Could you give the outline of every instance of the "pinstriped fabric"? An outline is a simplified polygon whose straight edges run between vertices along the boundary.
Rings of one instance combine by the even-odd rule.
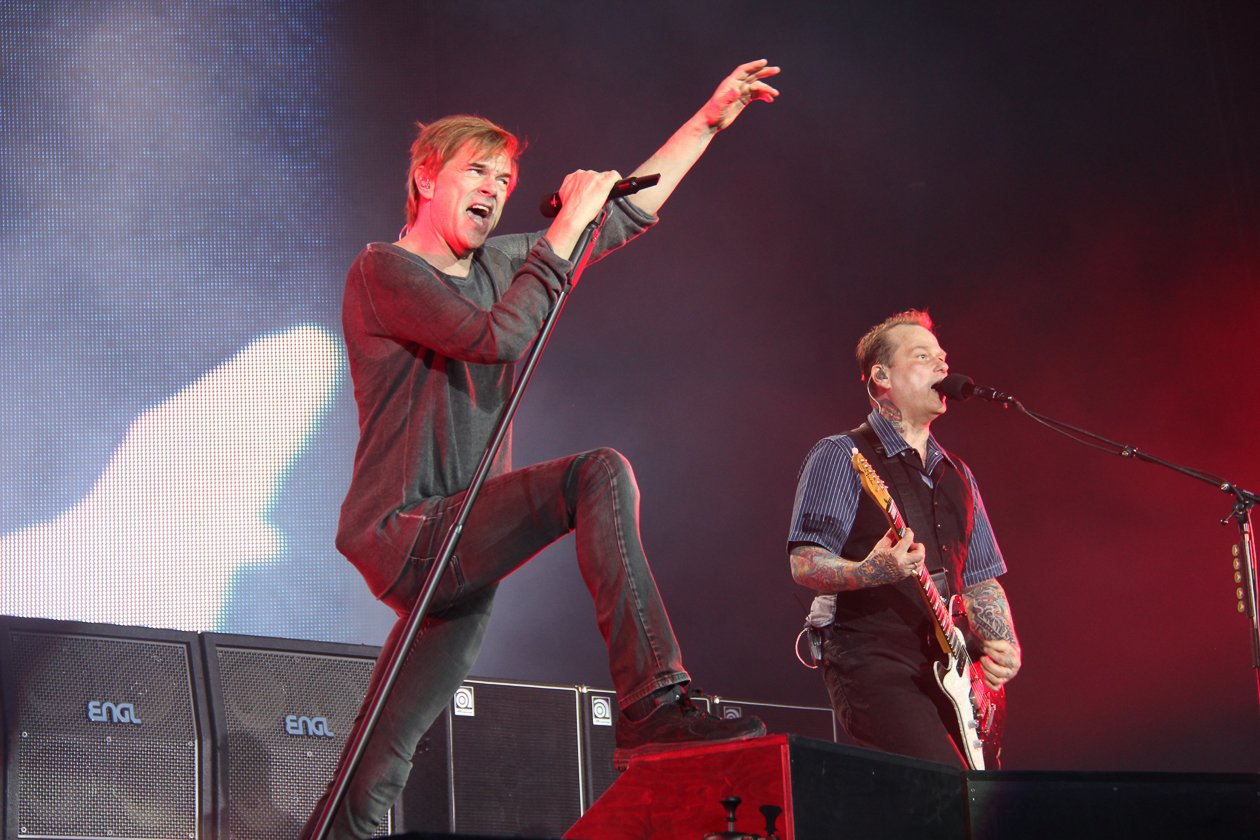
[[[788,540],[789,547],[797,543],[816,544],[837,555],[848,538],[862,493],[858,479],[850,460],[853,443],[850,437],[842,434],[824,438],[811,449],[800,470]],[[925,483],[932,487],[931,474],[943,460],[965,476],[974,498],[974,519],[963,576],[964,587],[1004,574],[1006,566],[997,543],[974,476],[968,467],[958,459],[949,457],[930,435],[926,471],[922,476]],[[889,455],[894,455],[910,447],[888,421],[873,410],[867,419]]]
[[[857,475],[850,463],[850,452],[854,445],[848,435],[837,435],[820,440],[808,454],[799,473],[791,526],[788,538],[789,545],[796,543],[814,543],[838,556],[852,527],[861,492]]]

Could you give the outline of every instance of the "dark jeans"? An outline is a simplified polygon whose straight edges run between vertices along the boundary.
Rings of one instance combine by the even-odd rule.
[[[869,639],[862,639],[855,644],[831,627],[823,629],[823,677],[839,724],[852,739],[860,744],[885,751],[965,768],[965,763],[955,742],[956,716],[931,672],[929,663],[913,664],[910,657],[897,651],[887,656]]]
[[[565,534],[575,530],[577,562],[594,602],[598,625],[608,647],[611,677],[623,707],[657,689],[688,681],[680,650],[642,548],[638,525],[638,490],[628,461],[613,449],[599,449],[507,473],[486,481],[465,525],[457,550],[436,592],[429,616],[406,659],[328,837],[369,838],[404,786],[418,742],[467,676],[482,643],[498,581]],[[372,677],[370,693],[383,676],[382,667],[397,642],[431,565],[456,514],[464,494],[430,501],[401,515],[421,518],[419,536],[396,584],[381,599],[401,616],[385,643]]]

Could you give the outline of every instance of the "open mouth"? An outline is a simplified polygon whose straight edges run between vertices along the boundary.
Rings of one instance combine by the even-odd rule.
[[[466,210],[467,215],[471,217],[479,226],[484,226],[488,224],[493,214],[493,210],[491,206],[483,203],[475,203]]]

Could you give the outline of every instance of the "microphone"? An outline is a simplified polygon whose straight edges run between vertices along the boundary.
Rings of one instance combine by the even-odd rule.
[[[1018,404],[1017,400],[1012,396],[987,386],[977,386],[970,377],[960,374],[950,374],[932,386],[934,390],[949,398],[960,400],[967,400],[974,396],[986,400],[1008,404]]]
[[[617,181],[612,187],[609,194],[609,200],[634,194],[642,190],[656,185],[660,179],[659,173],[649,175],[633,176]],[[540,203],[540,213],[547,218],[554,218],[563,206],[558,192],[553,192],[542,199]]]

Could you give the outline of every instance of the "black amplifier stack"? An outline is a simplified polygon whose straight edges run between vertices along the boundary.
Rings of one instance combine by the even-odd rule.
[[[9,838],[133,838],[147,840],[286,840],[294,839],[331,776],[364,694],[377,651],[374,647],[4,617],[0,619],[0,688],[3,692],[4,837]],[[573,825],[616,778],[611,763],[616,702],[612,692],[588,687],[468,679],[419,746],[410,783],[377,834],[420,832],[557,837]],[[761,714],[773,730],[832,740],[835,733],[828,709],[775,706],[711,698],[715,714]]]

